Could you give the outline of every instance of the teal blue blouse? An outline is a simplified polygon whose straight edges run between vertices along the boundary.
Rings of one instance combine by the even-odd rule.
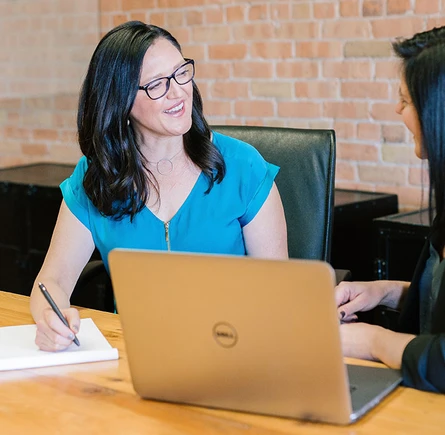
[[[206,177],[201,173],[188,197],[168,224],[169,241],[166,237],[166,225],[147,208],[138,213],[130,223],[130,217],[125,217],[120,221],[101,215],[86,195],[82,183],[88,163],[85,157],[81,158],[75,168],[73,174],[60,185],[65,202],[72,213],[91,231],[94,242],[108,270],[108,253],[115,247],[125,248],[159,250],[236,255],[247,255],[242,229],[246,225],[256,216],[269,194],[279,168],[265,161],[256,149],[249,144],[213,131],[213,142],[220,151],[226,163],[226,175],[221,183],[215,185],[207,195],[208,183]]]

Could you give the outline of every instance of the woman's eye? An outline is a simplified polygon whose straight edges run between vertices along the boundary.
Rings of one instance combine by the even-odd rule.
[[[153,83],[148,86],[148,90],[150,91],[158,89],[161,87],[161,81],[160,81]]]

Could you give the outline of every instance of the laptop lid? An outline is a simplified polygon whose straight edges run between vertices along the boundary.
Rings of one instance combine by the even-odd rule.
[[[192,254],[124,249],[115,249],[109,253],[110,272],[118,309],[121,319],[133,384],[136,391],[143,398],[286,417],[346,424],[360,416],[352,410],[347,370],[342,357],[338,318],[334,298],[334,271],[328,263],[311,260],[269,260],[247,257]]]

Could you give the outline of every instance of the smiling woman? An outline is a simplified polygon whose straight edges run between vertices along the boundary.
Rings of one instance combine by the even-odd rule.
[[[68,347],[79,327],[79,315],[76,309],[70,307],[70,296],[80,273],[96,246],[108,268],[108,253],[114,248],[130,248],[238,255],[287,259],[287,236],[283,207],[274,180],[279,168],[265,161],[255,148],[246,143],[212,131],[204,117],[202,100],[195,82],[195,62],[184,58],[178,41],[164,29],[137,21],[131,21],[118,26],[103,37],[93,54],[80,95],[78,113],[78,130],[79,144],[83,154],[72,175],[61,184],[63,200],[49,250],[35,283],[43,281],[68,321],[69,328],[47,307],[35,284],[31,296],[31,309],[37,324],[37,343],[41,349],[54,351]],[[151,277],[147,270],[147,285]]]

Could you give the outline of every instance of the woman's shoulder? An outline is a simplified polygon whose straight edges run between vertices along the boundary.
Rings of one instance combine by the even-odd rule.
[[[261,155],[256,148],[252,145],[236,138],[214,131],[212,131],[214,145],[218,148],[221,153],[226,161],[226,163],[230,163],[230,161],[243,161],[250,160],[262,159]]]

